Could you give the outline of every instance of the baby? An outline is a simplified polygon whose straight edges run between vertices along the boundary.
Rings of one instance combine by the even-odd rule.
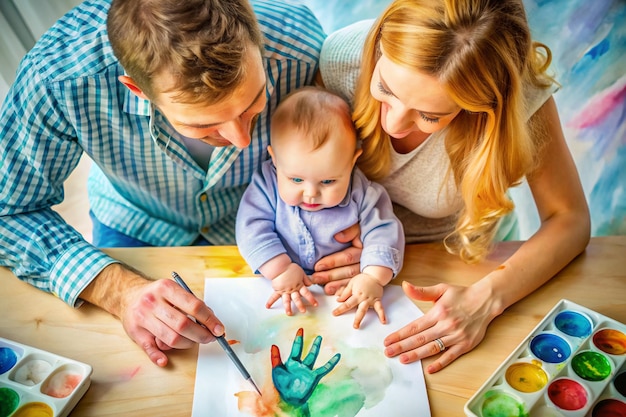
[[[358,329],[368,309],[373,307],[382,324],[387,322],[381,301],[383,289],[400,270],[403,262],[404,236],[402,225],[394,214],[389,196],[380,184],[370,182],[354,164],[361,152],[357,147],[357,137],[348,104],[338,96],[321,88],[305,87],[294,92],[281,102],[273,116],[271,128],[271,145],[267,148],[272,159],[265,162],[244,193],[238,212],[236,229],[237,243],[241,254],[251,268],[271,280],[274,292],[267,301],[267,309],[281,298],[287,315],[292,315],[292,300],[300,312],[306,311],[302,297],[315,307],[318,303],[307,287],[312,284],[307,274],[312,273],[315,264],[320,258],[349,247],[353,243],[339,243],[334,238],[335,234],[359,222],[363,247],[360,263],[361,272],[352,278],[346,286],[337,293],[337,300],[343,303],[332,312],[336,316],[356,308],[354,327]]]

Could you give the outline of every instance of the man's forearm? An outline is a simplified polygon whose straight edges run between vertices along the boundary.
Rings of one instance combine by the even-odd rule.
[[[104,268],[88,286],[81,293],[80,298],[103,309],[119,318],[121,315],[124,304],[124,298],[128,294],[128,290],[134,287],[146,284],[148,280],[138,273],[126,267],[119,263],[115,263]]]

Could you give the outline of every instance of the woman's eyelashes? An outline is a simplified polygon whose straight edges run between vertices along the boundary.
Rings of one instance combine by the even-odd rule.
[[[421,118],[425,121],[429,123],[438,123],[440,120],[440,118],[433,118],[429,117],[423,113],[421,111],[419,114]]]
[[[392,92],[385,88],[381,82],[379,81],[377,84],[377,86],[379,90],[382,94],[392,96],[393,94]]]
[[[419,114],[420,118],[426,122],[431,123],[438,123],[441,119],[437,117],[430,117],[423,113],[424,112],[419,112]],[[393,93],[384,87],[384,85],[380,82],[378,82],[377,85],[378,89],[382,94],[390,96],[393,96]]]

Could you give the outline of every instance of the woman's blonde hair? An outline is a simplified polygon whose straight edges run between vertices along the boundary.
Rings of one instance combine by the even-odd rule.
[[[554,81],[545,74],[551,60],[551,53],[547,46],[532,41],[522,0],[395,0],[381,15],[367,36],[355,99],[354,120],[363,142],[363,152],[358,165],[371,178],[378,181],[389,173],[391,144],[380,123],[380,103],[370,96],[370,83],[382,46],[386,57],[396,64],[437,78],[445,90],[462,110],[446,128],[446,147],[455,181],[460,191],[465,206],[457,221],[456,228],[445,240],[447,248],[469,263],[485,257],[496,231],[499,219],[513,210],[514,206],[506,194],[508,188],[519,183],[524,176],[532,171],[541,139],[532,135],[526,123],[527,111],[523,88],[529,84],[545,89]]]

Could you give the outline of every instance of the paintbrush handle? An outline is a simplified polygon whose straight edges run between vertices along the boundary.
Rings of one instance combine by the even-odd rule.
[[[247,370],[238,357],[228,342],[223,335],[215,338],[217,341],[233,362],[236,366],[245,379],[250,379],[250,375]]]
[[[231,347],[224,335],[219,336],[215,336],[217,341],[238,369],[244,378],[249,381],[260,395],[262,395],[258,387],[254,382],[252,378],[247,370],[236,354]],[[178,283],[184,290],[193,295],[194,295],[191,290],[183,280],[177,273],[173,271],[172,276],[176,283]],[[205,325],[196,321],[200,325],[212,333]]]

